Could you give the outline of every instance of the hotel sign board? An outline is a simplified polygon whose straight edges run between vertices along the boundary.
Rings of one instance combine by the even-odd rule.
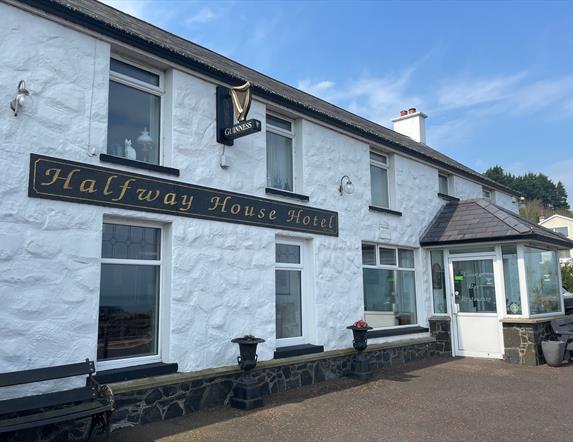
[[[89,204],[187,217],[312,233],[333,236],[338,236],[338,213],[321,209],[221,190],[160,178],[35,154],[31,154],[28,193],[30,197]]]

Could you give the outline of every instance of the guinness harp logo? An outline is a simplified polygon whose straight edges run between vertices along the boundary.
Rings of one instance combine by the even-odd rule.
[[[249,111],[251,103],[251,97],[250,82],[246,82],[246,83],[240,86],[232,87],[230,89],[230,93],[232,100],[233,107],[235,116],[239,122],[244,122]]]
[[[261,131],[261,121],[254,119],[246,120],[251,104],[251,83],[247,81],[244,85],[229,88],[224,86],[217,86],[217,142],[221,143],[225,145],[232,146],[235,139]],[[234,124],[233,114],[237,117],[238,123]]]

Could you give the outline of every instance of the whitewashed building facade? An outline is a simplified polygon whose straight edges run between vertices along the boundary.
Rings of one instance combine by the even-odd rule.
[[[273,359],[284,348],[298,346],[305,351],[336,350],[352,346],[346,326],[363,317],[375,328],[371,344],[429,336],[428,321],[433,316],[449,317],[461,311],[453,296],[457,274],[450,253],[462,243],[421,245],[421,240],[444,205],[484,198],[511,213],[518,213],[518,195],[425,145],[424,115],[413,110],[395,121],[398,133],[365,120],[95,1],[26,1],[6,0],[0,4],[0,85],[0,129],[3,177],[0,183],[0,331],[0,373],[85,360],[96,360],[98,371],[158,363],[176,363],[182,373],[236,364],[236,349],[229,339],[251,333],[267,340],[258,349],[260,361]],[[484,284],[495,288],[490,322],[492,348],[463,348],[458,339],[457,354],[499,357],[504,355],[502,320],[533,317],[533,308],[507,311],[503,240],[478,235],[459,251],[464,258],[492,262],[484,272],[492,275]],[[161,210],[120,207],[122,184],[132,176],[156,182],[208,187],[217,195],[201,216],[180,216]],[[229,147],[217,142],[217,86],[234,86],[251,82],[253,98],[249,116],[262,122],[262,131],[237,139]],[[542,248],[540,238],[513,238],[518,303],[529,304],[525,267],[529,250],[536,246],[549,262],[563,243],[550,238]],[[282,204],[294,211],[312,207],[337,217],[300,220],[299,230],[273,224],[272,204]],[[222,208],[227,191],[249,196],[266,205],[268,211],[248,213],[246,206]],[[161,202],[185,213],[192,201],[166,191]],[[22,79],[29,94],[22,102],[17,117],[9,106]],[[124,190],[146,205],[153,197],[127,183]],[[106,167],[107,181],[74,178]],[[537,313],[543,316],[561,314],[563,307],[560,300]],[[453,329],[469,336],[482,326],[477,321]],[[559,269],[541,275],[559,288]],[[117,200],[109,204],[88,198],[103,198],[108,191]],[[221,219],[223,211],[237,211],[238,220]],[[65,196],[68,190],[85,195],[85,199]],[[265,226],[243,219],[264,218]],[[58,188],[52,195],[41,186]]]

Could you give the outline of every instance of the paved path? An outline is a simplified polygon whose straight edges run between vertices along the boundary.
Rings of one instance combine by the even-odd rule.
[[[516,441],[536,440],[551,441],[573,441],[573,365],[556,369],[547,366],[525,367],[510,365],[502,361],[467,359],[459,359],[407,364],[402,370],[380,371],[371,382],[361,383],[345,378],[266,397],[265,407],[247,413],[227,407],[219,407],[199,412],[189,416],[113,432],[113,440],[119,442],[161,441],[166,442],[199,441],[383,441],[387,440]]]

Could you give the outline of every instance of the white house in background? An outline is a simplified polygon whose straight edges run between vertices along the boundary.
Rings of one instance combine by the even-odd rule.
[[[556,214],[546,218],[540,218],[539,224],[544,227],[564,236],[565,237],[573,240],[573,218],[562,215]],[[563,250],[559,251],[559,258],[562,263],[571,263],[573,256],[573,250],[569,249],[570,250]]]
[[[454,355],[507,358],[502,323],[547,319],[563,312],[557,251],[573,247],[570,240],[519,218],[515,193],[425,144],[424,114],[411,108],[395,120],[395,131],[378,125],[99,2],[63,0],[28,1],[8,0],[0,3],[0,85],[0,133],[4,177],[0,182],[0,337],[0,372],[96,359],[98,372],[162,363],[186,372],[236,364],[236,349],[229,339],[250,333],[267,339],[259,348],[259,361],[282,357],[290,348],[308,353],[350,348],[351,340],[346,326],[363,317],[374,327],[370,343],[429,337],[429,317],[451,318]],[[252,101],[248,118],[260,121],[235,130],[253,132],[226,146],[216,124],[232,87],[251,82]],[[16,115],[9,105],[17,97],[19,84],[29,92]]]

